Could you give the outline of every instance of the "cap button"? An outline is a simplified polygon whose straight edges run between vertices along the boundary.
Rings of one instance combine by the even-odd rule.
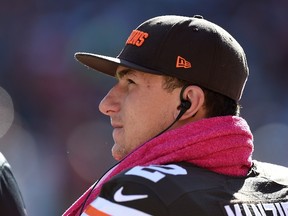
[[[203,19],[203,16],[201,15],[195,15],[193,16],[194,18]]]

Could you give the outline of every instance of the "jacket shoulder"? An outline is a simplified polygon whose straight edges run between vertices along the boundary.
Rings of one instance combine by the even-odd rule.
[[[0,215],[17,215],[22,216],[26,215],[26,211],[24,202],[22,196],[15,178],[11,170],[10,164],[8,162],[2,153],[0,151]]]
[[[253,162],[253,166],[252,171],[254,168],[254,170],[259,176],[260,177],[265,178],[278,183],[281,184],[288,186],[288,168],[280,165],[264,162],[259,162],[261,161],[254,160]]]

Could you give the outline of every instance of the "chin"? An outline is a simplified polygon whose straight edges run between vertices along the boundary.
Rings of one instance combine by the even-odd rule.
[[[121,150],[117,144],[114,144],[113,148],[112,149],[112,154],[113,158],[117,161],[122,160],[120,159],[124,158],[125,154],[124,155],[124,150]]]
[[[120,161],[123,157],[122,156],[118,154],[112,153],[113,158],[117,161]]]

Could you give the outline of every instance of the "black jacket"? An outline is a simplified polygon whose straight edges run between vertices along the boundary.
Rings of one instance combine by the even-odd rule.
[[[17,183],[9,165],[4,156],[0,153],[0,215],[7,216],[25,216],[26,212],[22,196]]]
[[[184,216],[188,215],[199,216],[240,216],[257,215],[261,216],[266,215],[279,215],[288,216],[288,168],[283,167],[276,165],[254,161],[253,166],[249,173],[246,177],[233,177],[218,174],[202,168],[197,167],[189,163],[178,163],[158,166],[136,167],[128,170],[114,177],[108,182],[104,184],[99,197],[91,203],[93,209],[99,211],[107,213],[109,215],[129,215]]]

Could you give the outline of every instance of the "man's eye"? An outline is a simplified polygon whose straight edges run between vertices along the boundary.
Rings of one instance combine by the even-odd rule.
[[[133,80],[129,79],[127,79],[127,83],[130,84],[135,84],[135,82]]]

